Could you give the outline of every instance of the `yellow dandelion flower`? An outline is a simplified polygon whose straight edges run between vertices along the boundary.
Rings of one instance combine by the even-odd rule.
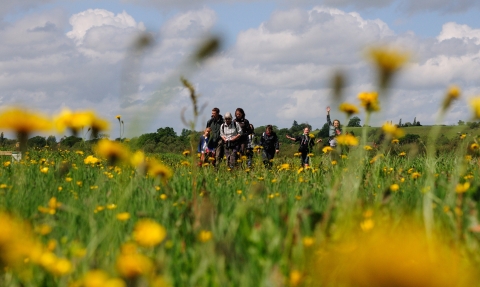
[[[35,232],[41,235],[46,235],[52,232],[52,228],[53,227],[47,224],[42,224],[35,227]]]
[[[301,283],[303,279],[303,275],[300,271],[296,270],[292,270],[289,275],[289,286],[295,287],[296,286],[300,286]]]
[[[314,139],[315,137],[315,135],[311,133],[309,133],[309,138]]]
[[[6,167],[10,166],[11,162],[9,161],[7,161],[3,163],[3,166]]]
[[[84,160],[84,163],[87,164],[96,164],[100,162],[101,161],[97,158],[91,155],[87,156]]]
[[[185,156],[191,155],[189,154],[192,153],[188,150],[186,150],[181,153]]]
[[[117,208],[117,205],[112,203],[113,204],[107,204],[106,207],[107,209],[112,210]]]
[[[461,134],[460,136],[460,140],[461,138],[462,140],[466,138],[466,134]]]
[[[278,169],[281,170],[289,170],[290,168],[290,164],[287,163],[285,164],[280,165]]]
[[[399,144],[399,140],[398,139],[394,139],[390,142],[393,144]]]
[[[472,156],[470,155],[466,155],[465,158],[466,161],[471,161],[472,160]]]
[[[172,177],[173,175],[173,171],[172,173],[171,169],[155,160],[149,160],[147,168],[147,172],[150,176],[155,177],[160,177],[165,181]]]
[[[373,149],[371,146],[367,145],[365,147],[364,145],[364,150],[369,151]]]
[[[361,222],[360,226],[363,231],[368,231],[372,229],[375,225],[374,221],[372,220],[374,219],[368,218]]]
[[[400,138],[404,136],[404,131],[396,126],[387,122],[382,127],[383,132],[386,134],[391,136],[395,138]]]
[[[443,102],[443,106],[442,104],[444,110],[448,108],[454,100],[458,99],[459,98],[461,93],[461,89],[456,85],[453,85],[449,87],[446,95]]]
[[[190,162],[186,161],[182,161],[181,164],[181,165],[186,166],[190,166]]]
[[[380,110],[378,99],[378,93],[376,92],[362,92],[358,94],[358,98],[361,102],[361,106],[364,107],[367,112],[372,112]]]
[[[136,223],[133,233],[133,237],[136,242],[141,246],[147,247],[151,247],[157,245],[162,242],[165,238],[167,234],[165,228],[161,225],[154,221],[150,219],[142,219]]]
[[[349,117],[354,114],[358,114],[359,112],[359,111],[358,107],[352,104],[348,103],[343,103],[339,105],[339,110],[346,113],[348,117]]]
[[[398,156],[406,156],[406,152],[402,152],[398,154],[400,155]]]
[[[419,172],[418,172],[414,172],[411,174],[411,178],[413,179],[417,179],[422,176],[421,175]]]
[[[153,267],[153,265],[149,258],[141,254],[134,253],[132,254],[120,254],[117,259],[116,264],[116,268],[118,272],[122,277],[127,278],[135,278],[141,275],[149,274]]]
[[[470,145],[470,149],[474,151],[479,149],[479,145],[476,143],[474,143]]]
[[[199,232],[198,236],[198,240],[201,242],[206,242],[212,239],[212,232],[207,230],[203,230]]]
[[[384,46],[380,46],[376,47],[373,47],[368,51],[367,56],[374,63],[377,68],[378,73],[380,86],[383,88],[387,87],[393,74],[398,70],[408,61],[410,57],[409,53],[402,51],[397,48]]]
[[[342,159],[346,159],[349,157],[346,155],[342,154],[341,157]]]
[[[308,248],[309,247],[311,246],[315,243],[315,239],[313,237],[309,237],[307,236],[302,239],[303,246]]]
[[[391,184],[389,190],[390,188],[390,191],[394,192],[398,191],[400,187],[399,186],[398,184]]]
[[[129,219],[130,219],[131,216],[130,215],[128,212],[121,212],[123,213],[118,213],[116,216],[117,220],[121,221],[125,221]]]
[[[121,115],[117,115],[116,118],[116,119],[120,121],[121,119]]]
[[[331,164],[334,165],[332,166],[337,165],[337,161],[336,160],[332,160],[334,161],[331,161]]]
[[[480,119],[480,96],[478,96],[470,100],[470,104],[473,110],[475,120],[476,119]]]
[[[44,167],[40,169],[40,172],[45,174],[48,173],[49,168],[48,167]]]
[[[27,134],[34,131],[48,131],[52,128],[52,124],[51,120],[47,117],[40,114],[33,113],[19,108],[9,108],[0,113],[0,128],[8,129],[16,132],[20,134]]]
[[[465,193],[470,187],[470,183],[468,182],[466,182],[462,184],[458,183],[455,189],[456,193]]]
[[[314,157],[314,154],[312,153],[308,153],[307,156],[310,157]]]
[[[104,158],[108,159],[111,164],[115,164],[117,162],[123,162],[129,160],[130,153],[127,148],[118,142],[111,141],[107,139],[103,139],[98,142],[95,148],[95,152],[100,156]]]
[[[350,146],[356,146],[360,143],[359,142],[358,138],[350,134],[346,134],[344,135],[340,135],[336,138],[339,145]]]
[[[167,199],[167,195],[165,194],[161,194],[160,197],[160,199],[165,200]]]

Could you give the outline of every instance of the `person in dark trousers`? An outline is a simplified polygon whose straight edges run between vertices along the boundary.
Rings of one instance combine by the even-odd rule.
[[[220,130],[221,126],[224,122],[223,118],[220,114],[220,110],[215,107],[212,111],[211,119],[207,121],[206,127],[211,129],[211,132],[208,145],[214,149],[215,153],[215,166],[218,166],[223,158],[224,154],[224,146],[222,138],[220,136]]]
[[[253,158],[253,150],[256,144],[257,144],[255,140],[254,126],[251,123],[250,125],[250,134],[248,135],[248,139],[246,152],[247,160],[247,164],[249,168],[251,167]]]
[[[273,129],[272,125],[267,125],[265,131],[262,135],[260,140],[260,144],[263,148],[262,155],[263,162],[266,168],[270,168],[272,167],[272,163],[271,161],[274,157],[277,152],[278,155],[279,151],[279,143],[278,138],[276,134],[273,130]]]
[[[237,108],[235,112],[235,116],[234,123],[238,123],[240,126],[242,130],[242,135],[240,138],[238,143],[239,147],[239,151],[241,156],[246,155],[247,148],[248,142],[248,135],[251,133],[249,120],[245,119],[245,113],[243,109],[241,108]]]
[[[309,157],[308,155],[313,148],[314,143],[315,145],[314,137],[310,137],[310,133],[309,135],[310,129],[306,126],[302,135],[294,138],[287,135],[285,136],[289,139],[296,142],[300,142],[299,150],[298,150],[301,154],[301,164],[304,168],[309,166]]]
[[[224,117],[225,123],[221,125],[220,131],[220,135],[223,140],[224,144],[225,154],[227,158],[229,168],[232,169],[236,166],[237,154],[239,144],[239,140],[242,134],[241,128],[239,124],[232,121],[232,117],[231,113],[227,112]]]

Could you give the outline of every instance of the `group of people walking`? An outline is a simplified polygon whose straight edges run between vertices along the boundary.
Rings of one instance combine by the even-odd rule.
[[[260,145],[262,148],[262,158],[264,165],[269,169],[272,165],[272,160],[275,155],[279,153],[280,147],[278,137],[274,131],[272,125],[267,125],[264,131],[260,137],[260,144],[255,141],[254,127],[245,117],[245,111],[241,108],[236,108],[234,118],[230,112],[225,113],[223,118],[219,109],[215,107],[212,111],[211,117],[207,122],[203,135],[199,138],[198,151],[201,155],[201,162],[204,163],[211,160],[213,165],[218,166],[225,155],[229,168],[233,169],[237,162],[239,156],[247,158],[247,166],[251,168],[255,145]],[[302,166],[308,166],[309,162],[308,154],[312,149],[315,143],[314,136],[310,136],[310,129],[305,127],[302,135],[296,137],[286,136],[290,140],[300,143],[299,150],[301,154],[301,162]],[[335,137],[341,134],[340,122],[338,120],[330,121],[330,107],[327,107],[327,121],[329,125],[329,143],[332,147],[336,146],[336,142]],[[323,141],[320,138],[317,143]]]

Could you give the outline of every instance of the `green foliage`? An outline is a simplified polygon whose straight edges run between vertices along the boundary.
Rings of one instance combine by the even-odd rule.
[[[45,138],[46,137],[36,136],[29,139],[28,139],[27,143],[28,147],[36,147],[38,148],[43,147],[47,145],[47,142]]]
[[[350,117],[349,123],[348,121],[347,127],[361,127],[361,123],[360,125],[361,119],[359,117],[355,116],[351,118]]]

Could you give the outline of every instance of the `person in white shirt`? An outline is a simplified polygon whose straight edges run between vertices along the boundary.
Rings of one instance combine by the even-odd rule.
[[[220,130],[220,135],[223,141],[225,150],[225,155],[227,159],[228,164],[231,169],[233,169],[235,165],[237,159],[237,155],[239,139],[242,134],[242,130],[239,124],[232,121],[232,114],[228,111],[224,116],[225,123],[221,125]]]

